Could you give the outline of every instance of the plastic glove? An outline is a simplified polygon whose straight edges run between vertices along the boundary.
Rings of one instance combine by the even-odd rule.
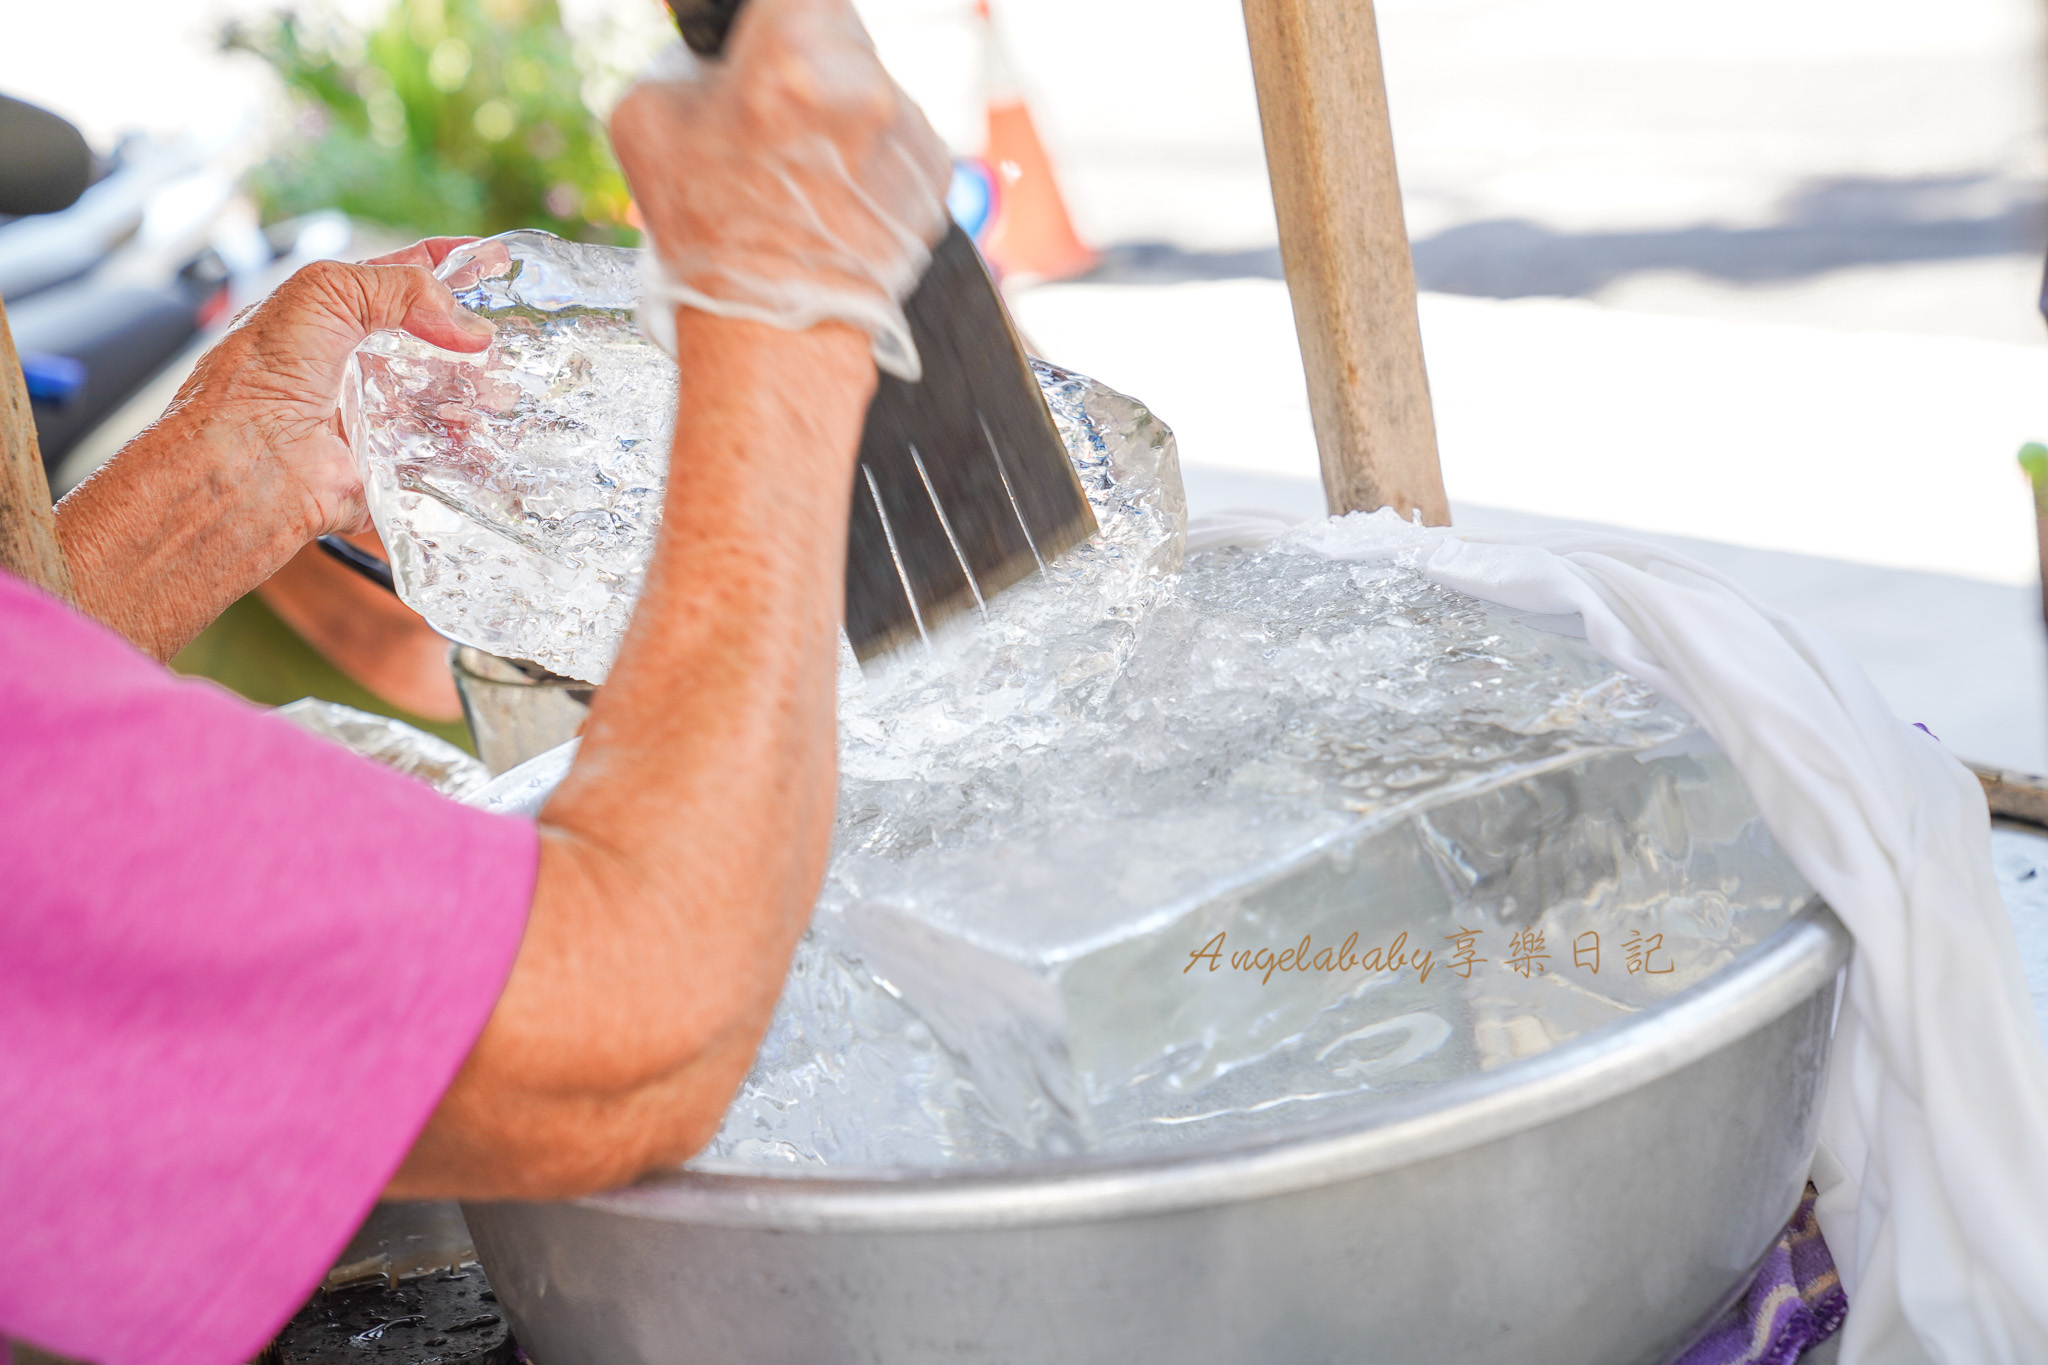
[[[648,228],[641,326],[673,355],[675,308],[680,305],[794,330],[837,319],[868,331],[879,367],[911,381],[922,371],[902,308],[945,228],[949,155],[922,115],[884,70],[866,32],[846,0],[748,0],[721,59],[700,62],[679,44],[662,54],[621,102],[611,121],[612,141]]]

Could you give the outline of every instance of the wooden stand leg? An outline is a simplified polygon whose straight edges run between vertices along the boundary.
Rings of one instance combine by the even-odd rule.
[[[20,364],[7,323],[4,305],[0,305],[0,566],[68,602],[74,600],[68,566],[57,541],[47,477],[42,464],[31,409]]]
[[[1335,512],[1391,507],[1405,516],[1418,509],[1428,524],[1449,524],[1418,325],[1414,278],[1398,183],[1373,9],[1370,0],[1243,0],[1285,268],[1303,356],[1328,505]]]

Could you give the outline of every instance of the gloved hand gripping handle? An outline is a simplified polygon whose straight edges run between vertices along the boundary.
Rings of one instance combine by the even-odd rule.
[[[780,254],[734,236],[731,223],[683,192],[671,190],[688,231],[648,254],[642,326],[672,352],[675,311],[680,305],[802,330],[827,319],[867,330],[880,374],[865,425],[849,520],[845,623],[855,653],[863,659],[925,637],[930,624],[976,607],[1095,532],[1097,524],[1018,337],[974,243],[946,214],[943,196],[949,157],[923,117],[886,75],[856,14],[841,0],[785,0],[760,15],[761,70],[710,69],[670,83],[650,81],[649,100],[681,101],[693,120],[726,118],[725,137],[782,139],[752,155],[734,150],[712,169],[753,190],[733,196],[760,219],[754,231],[779,240]],[[744,0],[667,0],[685,42],[699,58],[717,59]],[[785,100],[792,130],[759,129],[728,109],[727,78],[766,80],[765,94]],[[840,62],[838,70],[868,82],[867,96],[834,109],[847,83],[836,77],[776,90],[778,64]],[[835,119],[843,117],[846,137],[835,143]],[[832,206],[830,221],[809,200]]]

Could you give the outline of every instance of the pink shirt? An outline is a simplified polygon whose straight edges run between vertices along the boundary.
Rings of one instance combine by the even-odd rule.
[[[532,823],[476,812],[263,713],[208,682],[179,680],[116,636],[0,572],[0,1334],[103,1365],[230,1365],[250,1359],[311,1292],[405,1154],[486,1021],[520,943],[538,855]]]

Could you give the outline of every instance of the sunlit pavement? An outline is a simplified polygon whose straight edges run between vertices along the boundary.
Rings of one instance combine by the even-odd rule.
[[[2013,452],[2048,431],[2048,334],[2035,310],[2042,246],[2040,12],[2021,0],[1962,0],[1950,6],[1742,0],[1711,15],[1604,0],[1381,0],[1379,14],[1410,225],[1446,481],[1467,524],[1607,524],[1670,539],[1842,639],[1907,718],[1924,721],[1964,756],[2040,771],[2048,766],[2048,658],[2039,621],[2034,518]],[[1192,0],[1144,43],[1132,5],[1087,22],[1085,0],[1041,0],[1011,22],[1082,228],[1114,246],[1092,280],[1018,292],[1019,322],[1044,352],[1144,398],[1179,431],[1195,510],[1250,504],[1314,511],[1316,456],[1267,203],[1249,73],[1232,0]],[[1058,61],[1088,33],[1123,60]]]

